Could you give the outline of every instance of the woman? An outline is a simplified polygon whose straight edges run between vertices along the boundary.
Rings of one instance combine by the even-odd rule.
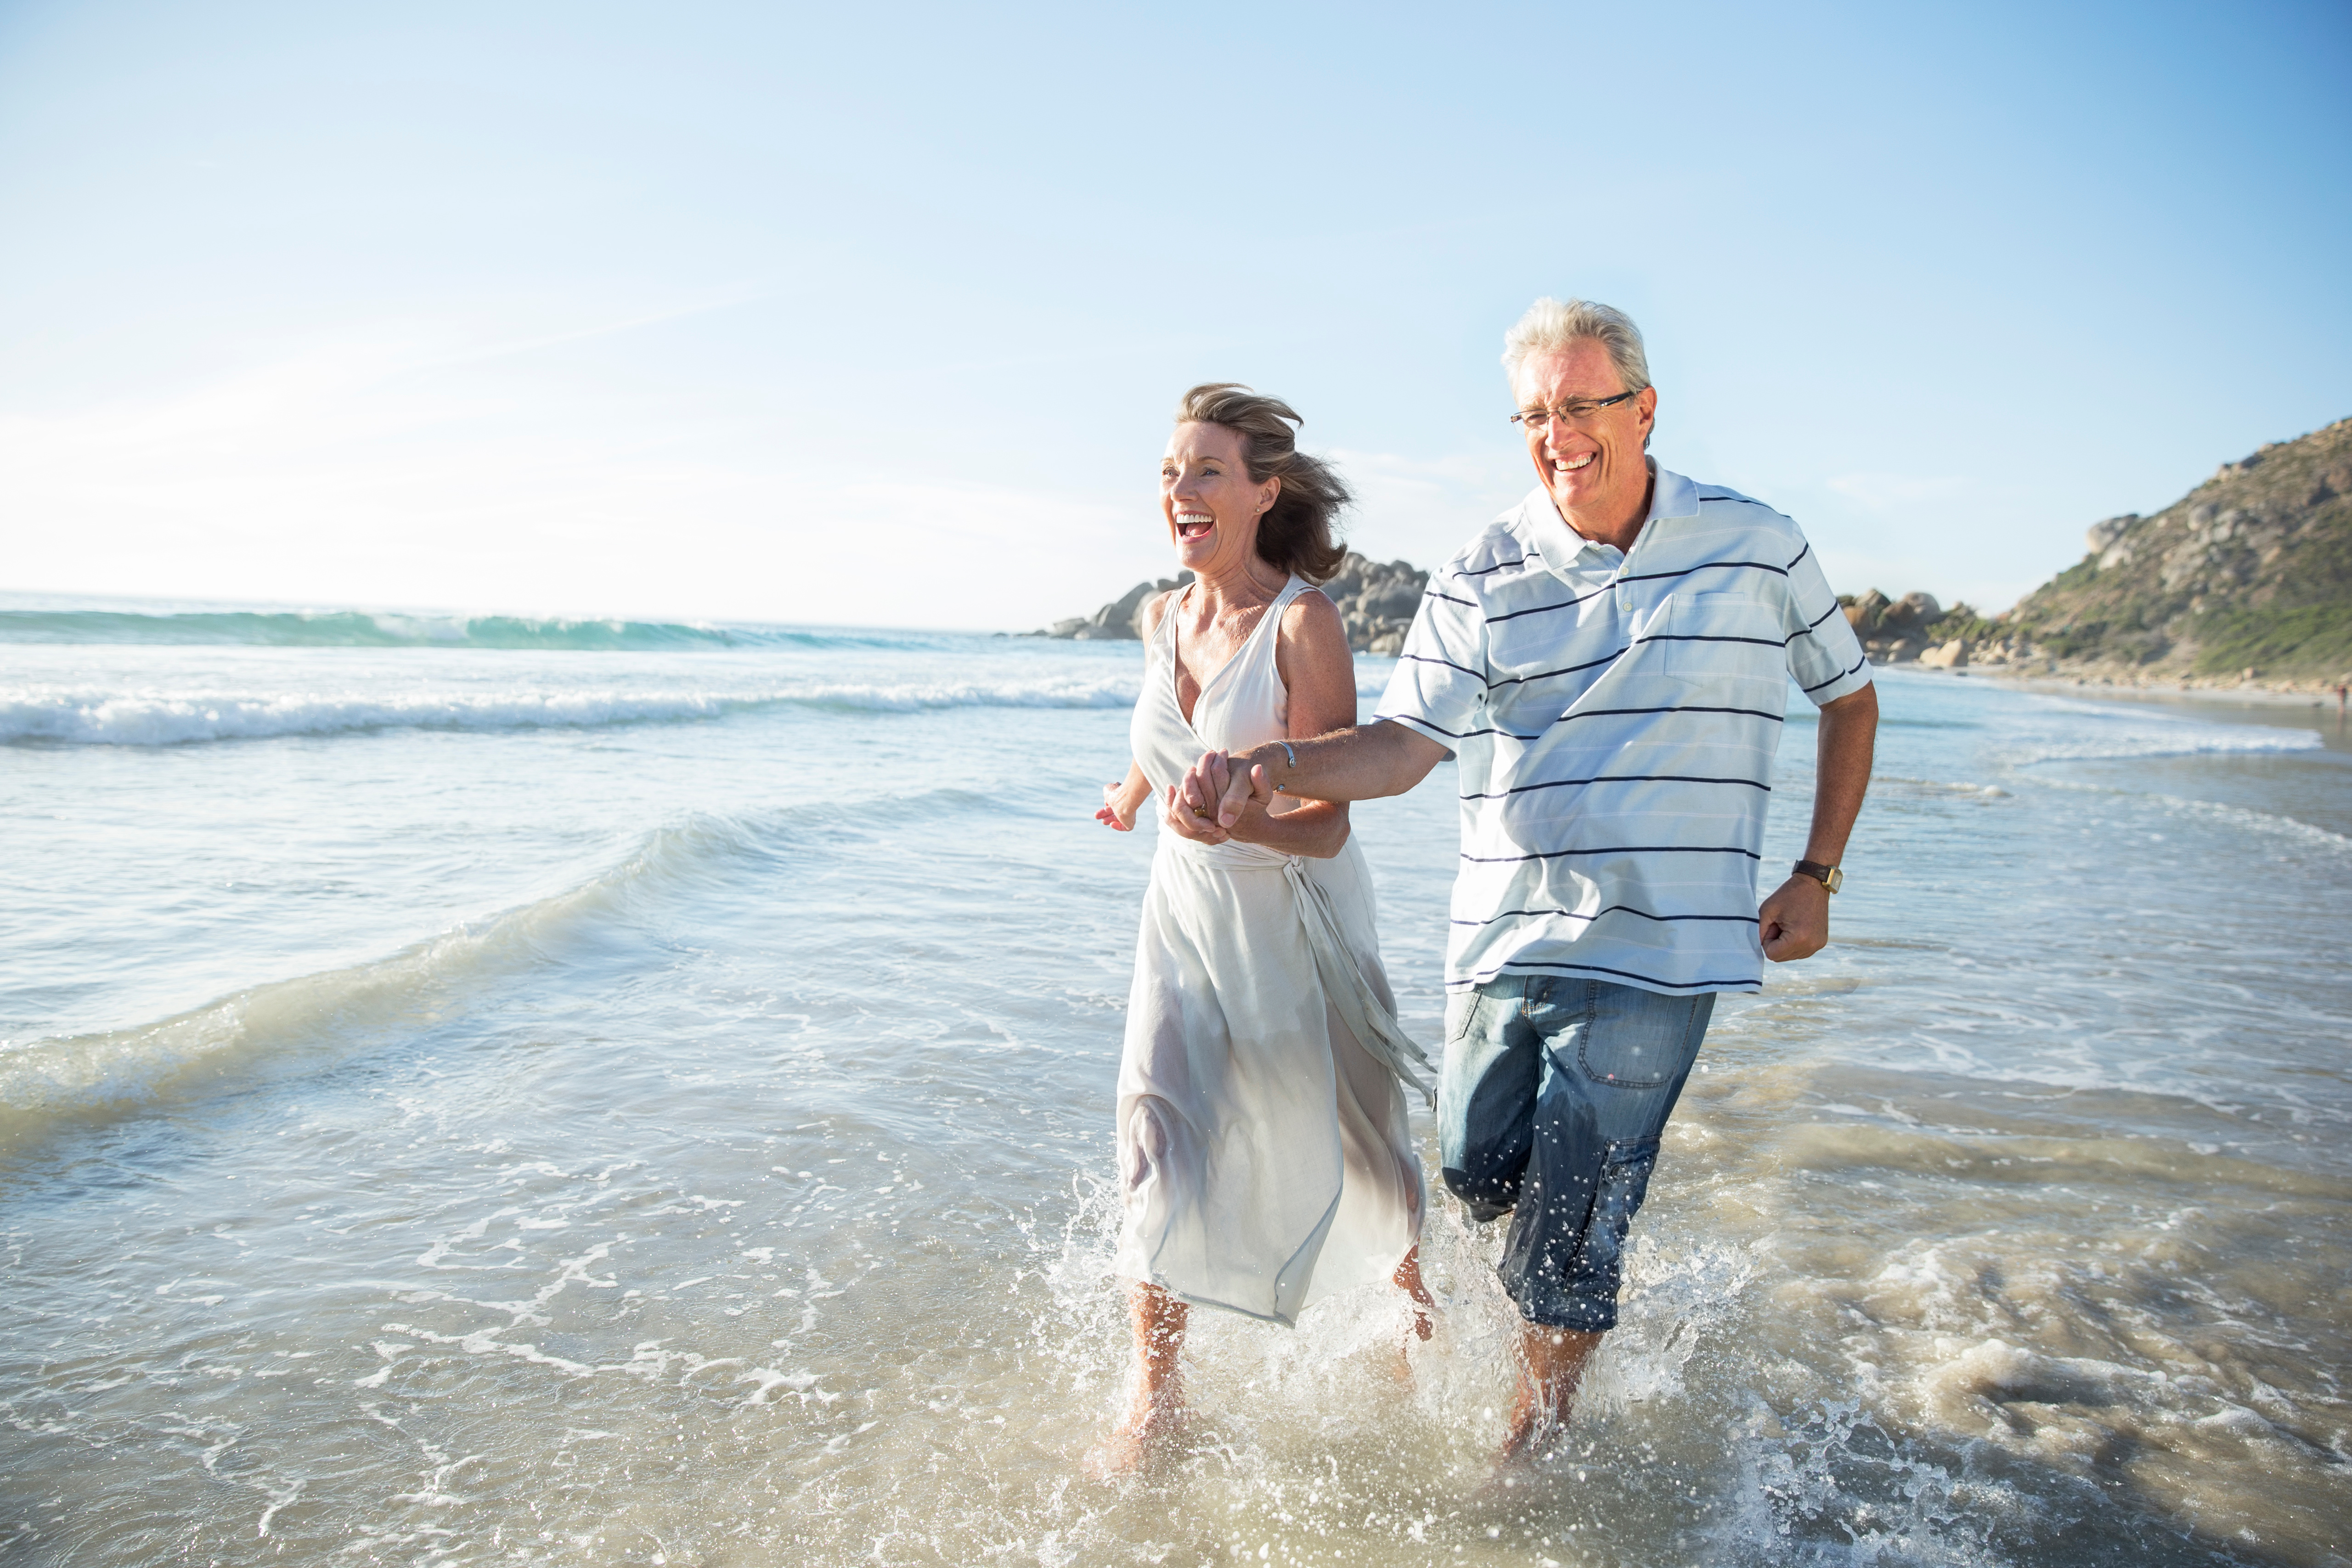
[[[1143,912],[1118,1090],[1118,1140],[1126,1212],[1115,1268],[1129,1280],[1139,1373],[1133,1402],[1095,1459],[1112,1472],[1135,1467],[1181,1416],[1178,1359],[1190,1302],[1291,1324],[1307,1299],[1388,1278],[1413,1298],[1419,1334],[1430,1332],[1416,1258],[1423,1186],[1401,1089],[1426,1061],[1398,1026],[1379,955],[1372,888],[1343,804],[1280,800],[1221,833],[1164,816]],[[1108,786],[1097,820],[1124,832],[1150,797],[1175,812],[1175,784],[1203,751],[1318,735],[1356,721],[1353,666],[1339,612],[1312,584],[1340,563],[1330,522],[1350,497],[1333,471],[1295,447],[1297,416],[1284,403],[1221,383],[1186,393],[1161,467],[1162,512],[1179,559],[1194,579],[1144,608],[1145,685],[1130,728],[1134,762],[1124,782]]]

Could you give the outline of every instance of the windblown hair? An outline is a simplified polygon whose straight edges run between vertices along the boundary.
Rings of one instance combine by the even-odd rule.
[[[1277,498],[1260,521],[1256,552],[1271,565],[1319,584],[1336,574],[1346,553],[1336,539],[1335,516],[1353,502],[1353,496],[1329,464],[1297,449],[1295,430],[1304,420],[1288,405],[1276,398],[1256,395],[1244,384],[1228,383],[1196,385],[1183,395],[1175,415],[1176,423],[1197,422],[1223,426],[1241,437],[1244,465],[1253,482],[1273,478],[1281,481]]]
[[[1507,375],[1514,380],[1522,363],[1530,353],[1560,351],[1581,340],[1598,341],[1604,346],[1627,391],[1637,391],[1651,385],[1642,333],[1627,315],[1611,307],[1577,299],[1564,302],[1547,297],[1538,299],[1507,333],[1502,361]]]

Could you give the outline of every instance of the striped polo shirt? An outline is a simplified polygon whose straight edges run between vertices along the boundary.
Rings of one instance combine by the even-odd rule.
[[[1509,973],[1591,977],[1670,994],[1760,988],[1757,881],[1774,761],[1792,679],[1818,707],[1870,683],[1865,658],[1807,542],[1791,519],[1723,487],[1700,484],[1654,466],[1652,508],[1630,552],[1583,540],[1566,525],[1540,487],[1433,574],[1376,716],[1423,731],[1455,754],[1462,798],[1460,865],[1452,900],[1447,986],[1460,990]]]

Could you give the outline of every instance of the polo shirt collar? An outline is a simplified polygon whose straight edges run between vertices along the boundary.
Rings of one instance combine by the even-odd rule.
[[[1521,505],[1531,544],[1548,568],[1565,581],[1615,573],[1626,556],[1614,547],[1582,538],[1561,519],[1547,490],[1539,484]],[[1663,520],[1698,516],[1700,506],[1696,486],[1689,479],[1659,467],[1654,458],[1644,458],[1653,475],[1650,507],[1633,547],[1638,551],[1650,537],[1651,526]]]

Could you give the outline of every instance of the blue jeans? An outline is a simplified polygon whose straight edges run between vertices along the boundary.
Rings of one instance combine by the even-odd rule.
[[[1508,1294],[1531,1323],[1593,1331],[1614,1328],[1624,1237],[1654,1168],[1662,1130],[1693,1066],[1714,1007],[1712,992],[1677,997],[1594,980],[1507,974],[1452,998],[1440,1100],[1442,1171],[1446,1185],[1481,1223],[1513,1214],[1498,1272]]]

